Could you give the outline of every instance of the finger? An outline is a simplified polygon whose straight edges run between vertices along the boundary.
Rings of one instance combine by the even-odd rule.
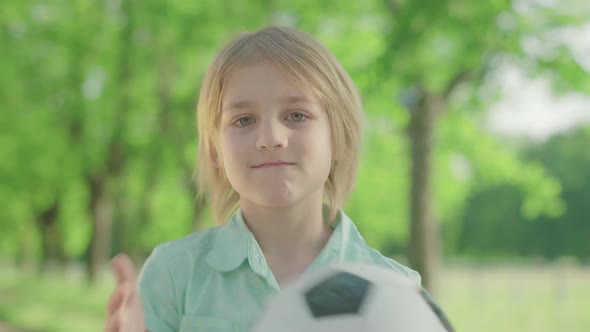
[[[135,288],[131,288],[133,289],[130,289],[126,296],[124,301],[124,305],[129,308],[134,308],[141,307],[141,302],[139,293]]]
[[[135,283],[135,269],[133,264],[131,260],[126,254],[120,254],[113,258],[112,263],[113,271],[114,271],[119,285],[125,283],[129,282],[133,284]]]
[[[123,302],[127,296],[128,288],[129,287],[121,286],[119,288],[118,286],[109,299],[107,306],[107,315],[112,315],[116,310],[120,308]]]
[[[123,304],[125,308],[120,312],[126,312],[125,317],[121,317],[122,321],[122,325],[126,326],[131,331],[143,332],[146,331],[145,327],[143,309],[141,301],[139,292],[136,291],[131,292],[126,300]]]
[[[105,325],[105,332],[119,332],[120,328],[120,317],[119,315],[115,315],[113,316],[108,318],[108,319]]]

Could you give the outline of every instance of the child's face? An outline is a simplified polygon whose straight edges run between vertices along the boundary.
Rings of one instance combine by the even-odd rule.
[[[240,196],[240,200],[247,200],[257,205],[278,207],[292,204],[306,197],[323,197],[323,188],[330,171],[332,158],[330,125],[326,113],[312,97],[305,94],[293,84],[283,72],[269,62],[261,62],[235,69],[226,81],[220,129],[221,160],[214,160],[218,166],[223,168],[232,186]]]

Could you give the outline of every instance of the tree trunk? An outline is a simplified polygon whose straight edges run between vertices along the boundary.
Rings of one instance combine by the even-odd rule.
[[[88,176],[88,182],[91,194],[89,209],[93,218],[93,232],[87,258],[87,277],[90,283],[94,281],[102,265],[108,262],[111,249],[115,200],[119,196],[118,183],[126,158],[123,132],[126,126],[128,112],[132,105],[131,101],[130,80],[132,76],[132,47],[133,43],[132,36],[134,29],[131,1],[123,1],[122,6],[122,13],[126,18],[126,23],[120,34],[120,52],[118,56],[118,90],[118,103],[115,115],[104,168]]]
[[[423,93],[416,106],[412,111],[409,130],[412,163],[411,174],[412,182],[411,186],[410,231],[411,236],[409,258],[412,267],[421,273],[423,286],[432,293],[436,292],[435,276],[439,268],[441,259],[441,242],[437,224],[433,218],[431,173],[433,142],[437,121],[438,109],[428,94]]]
[[[37,216],[37,225],[41,240],[41,256],[39,262],[39,270],[42,274],[47,271],[51,263],[61,263],[63,259],[62,238],[57,223],[57,219],[59,212],[59,203],[57,200]]]
[[[104,176],[93,176],[88,179],[88,186],[90,189],[90,195],[89,208],[93,222],[92,233],[86,260],[87,279],[89,283],[93,283],[104,263],[107,262],[110,254],[110,249],[112,233],[113,213],[113,197],[110,189]]]

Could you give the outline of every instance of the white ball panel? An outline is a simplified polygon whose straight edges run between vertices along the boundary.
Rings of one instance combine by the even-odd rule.
[[[413,332],[444,332],[445,330],[439,319],[421,295],[421,286],[411,279],[395,271],[371,265],[357,264],[337,264],[305,274],[284,288],[282,292],[268,302],[267,310],[262,316],[254,331],[259,332],[336,332],[390,332],[394,331]],[[346,272],[359,277],[368,280],[371,284],[358,314],[346,314],[323,317],[316,319],[312,314],[305,299],[305,292],[339,272]]]

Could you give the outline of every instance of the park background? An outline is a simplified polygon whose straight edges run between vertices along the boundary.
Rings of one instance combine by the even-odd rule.
[[[547,0],[412,0],[314,1],[146,0],[5,0],[0,7],[0,331],[102,331],[105,305],[114,284],[108,268],[109,259],[122,250],[132,255],[138,267],[156,245],[213,225],[208,204],[195,200],[194,172],[196,153],[195,105],[204,71],[217,50],[238,33],[273,24],[295,27],[314,35],[331,49],[351,75],[362,93],[366,112],[364,143],[356,190],[345,208],[369,243],[387,255],[417,268],[458,331],[590,331],[590,2]]]

